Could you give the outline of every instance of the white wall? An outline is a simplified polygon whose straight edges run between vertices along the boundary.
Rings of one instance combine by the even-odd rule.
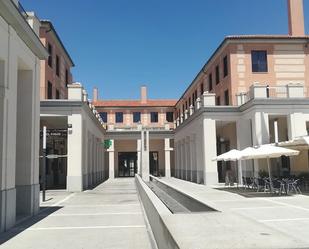
[[[39,137],[39,99],[38,95],[39,89],[39,80],[40,64],[37,58],[18,36],[12,27],[8,25],[4,19],[0,16],[0,114],[1,130],[0,134],[1,184],[0,188],[1,194],[1,218],[0,231],[6,230],[14,225],[16,217],[16,209],[19,214],[32,215],[38,212],[39,200],[39,188],[38,184],[39,180],[38,174],[39,170],[38,155]],[[26,143],[16,143],[17,140],[29,135],[27,139],[27,152],[23,152],[22,148]],[[23,128],[22,124],[17,124],[17,117],[24,123],[28,134],[17,133],[18,129]],[[16,194],[16,182],[18,185],[17,197]],[[18,196],[18,202],[15,201]],[[20,93],[18,96],[18,88]],[[20,85],[25,83],[26,85]]]

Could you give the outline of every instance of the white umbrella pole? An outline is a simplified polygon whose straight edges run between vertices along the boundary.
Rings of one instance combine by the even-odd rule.
[[[270,188],[271,192],[273,192],[272,177],[271,178],[270,164],[270,159],[271,158],[267,157],[267,163],[269,176]]]

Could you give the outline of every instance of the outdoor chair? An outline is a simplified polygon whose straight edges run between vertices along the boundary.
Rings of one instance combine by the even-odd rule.
[[[277,179],[273,179],[272,182],[272,187],[274,191],[274,192],[278,191],[278,194],[281,195],[281,194],[286,192],[285,184],[286,185],[284,182]]]
[[[245,187],[246,190],[248,188],[251,189],[249,188],[253,189],[254,187],[254,180],[252,178],[248,177],[243,177],[243,183]]]
[[[300,194],[302,193],[300,189],[299,183],[300,183],[299,179],[295,180],[288,180],[287,183],[287,193],[289,193],[293,191],[296,193],[294,194]]]
[[[270,184],[268,180],[267,179],[257,178],[256,177],[257,192],[264,191],[262,192],[267,192],[265,191],[270,190]]]

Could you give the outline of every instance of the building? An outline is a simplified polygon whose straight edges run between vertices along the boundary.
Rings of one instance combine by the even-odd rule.
[[[106,137],[110,142],[110,146],[107,150],[106,157],[106,162],[109,166],[109,174],[110,178],[117,177],[134,177],[136,173],[140,173],[144,164],[149,164],[149,173],[158,176],[170,176],[174,163],[173,150],[173,138],[174,118],[174,107],[177,100],[158,100],[148,99],[146,86],[141,86],[141,96],[139,100],[98,100],[98,89],[94,89],[94,98],[93,105],[95,106],[107,128]],[[143,159],[142,154],[147,154],[147,163],[143,163]],[[144,131],[145,141],[141,138]]]
[[[309,80],[309,37],[305,35],[304,25],[303,0],[288,0],[289,35],[247,35],[227,36],[219,46],[182,95],[178,101],[150,101],[145,98],[145,87],[141,91],[141,97],[140,101],[106,100],[97,100],[98,90],[94,90],[94,103],[107,127],[107,136],[112,142],[108,150],[110,177],[132,176],[137,172],[143,174],[142,167],[149,168],[150,174],[159,175],[164,175],[164,171],[161,167],[165,163],[159,152],[159,170],[153,170],[152,153],[149,160],[142,157],[147,140],[141,146],[141,142],[147,135],[143,132],[149,130],[154,131],[158,126],[163,128],[164,121],[167,121],[164,140],[168,137],[169,141],[157,142],[157,146],[150,144],[150,151],[171,151],[170,157],[171,175],[185,180],[210,185],[225,182],[227,173],[235,180],[241,181],[242,176],[257,176],[261,170],[266,170],[266,163],[262,160],[242,162],[239,168],[235,162],[214,162],[213,158],[231,149],[242,149],[246,147],[289,140],[299,136],[307,135],[309,124],[308,114]],[[297,175],[309,171],[308,155],[307,150],[302,150],[299,157],[287,158],[283,157],[279,160],[272,160],[274,174],[278,176]],[[157,120],[156,112],[161,109],[158,120],[162,122],[155,123],[150,121]],[[175,111],[172,119],[165,120],[164,115],[171,117],[171,111]],[[167,107],[162,110],[162,102]],[[170,175],[165,172],[165,177]],[[148,179],[147,171],[145,179]]]
[[[67,99],[68,93],[67,86],[73,82],[71,71],[71,68],[74,67],[74,63],[71,58],[60,38],[51,22],[47,20],[41,20],[40,22],[41,24],[39,30],[40,37],[41,41],[46,48],[49,54],[48,60],[41,60],[41,80],[40,84],[41,88],[40,95],[41,93],[41,100],[48,99]]]
[[[93,187],[102,182],[108,178],[108,169],[106,164],[104,164],[104,147],[105,131],[102,120],[94,107],[88,102],[87,93],[79,82],[67,86],[68,88],[68,99],[58,100],[47,100],[41,101],[41,127],[46,126],[48,132],[47,141],[47,153],[49,156],[46,163],[46,167],[47,189],[65,189],[72,192],[79,192]],[[42,156],[42,145],[40,152]]]
[[[12,227],[18,220],[38,213],[39,209],[39,132],[39,98],[40,60],[45,60],[48,55],[37,34],[29,25],[27,21],[27,14],[17,0],[12,1],[2,0],[0,2],[0,173],[1,190],[0,201],[0,232],[4,231]]]
[[[303,0],[288,0],[289,24],[289,35],[281,35],[227,36],[186,90],[176,105],[175,151],[176,155],[176,177],[190,181],[209,185],[225,181],[226,174],[232,172],[232,177],[241,181],[241,176],[257,176],[261,170],[266,170],[266,163],[262,160],[258,160],[241,162],[241,167],[237,167],[234,162],[214,162],[212,158],[231,149],[243,149],[247,147],[289,140],[299,136],[308,135],[308,97],[309,77],[308,73],[309,63],[309,37],[305,35],[304,27]],[[283,157],[278,160],[272,160],[273,175],[278,176],[296,175],[309,172],[308,155],[308,149],[296,148],[301,150],[300,156],[292,158]]]

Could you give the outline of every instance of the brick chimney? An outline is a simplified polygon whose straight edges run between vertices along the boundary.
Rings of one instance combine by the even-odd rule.
[[[292,36],[303,36],[305,35],[304,16],[303,4],[303,0],[287,0],[288,2],[288,9],[289,29],[289,35]]]
[[[98,89],[99,88],[95,87],[93,89],[93,101],[97,101],[98,99]]]
[[[146,104],[147,102],[147,88],[144,84],[142,87],[141,85],[141,102],[142,104]]]

